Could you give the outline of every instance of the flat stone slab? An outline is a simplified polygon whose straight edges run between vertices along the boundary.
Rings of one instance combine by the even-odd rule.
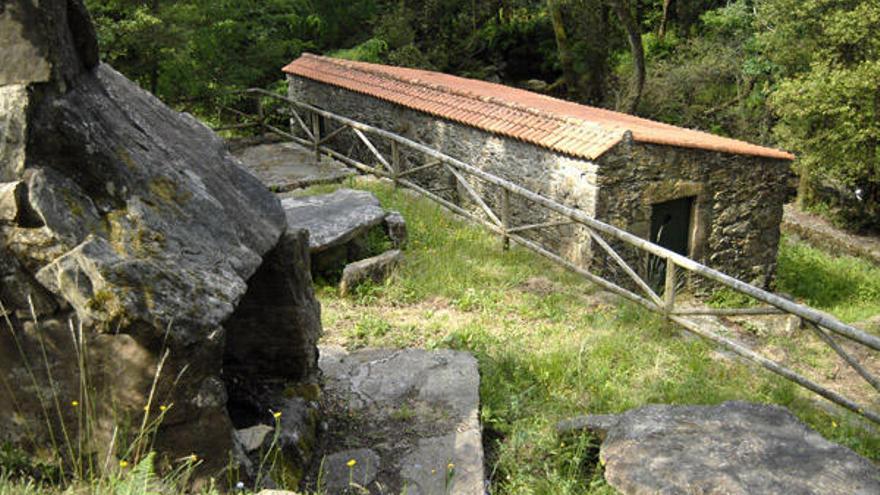
[[[382,283],[403,260],[403,256],[400,250],[394,249],[373,257],[368,258],[351,263],[345,266],[340,283],[340,292],[343,296],[349,294],[359,286],[369,281],[377,284]]]
[[[476,361],[469,353],[447,350],[433,351],[417,350],[366,350],[349,353],[340,347],[323,347],[319,364],[325,376],[324,405],[328,423],[322,446],[325,465],[333,457],[338,465],[342,459],[333,456],[343,446],[356,453],[360,449],[369,449],[380,456],[379,469],[374,481],[366,487],[370,493],[406,493],[412,495],[446,494],[483,495],[485,483],[481,429],[479,421],[479,375]]]
[[[371,192],[348,189],[340,189],[332,193],[321,195],[301,197],[289,197],[282,199],[281,203],[286,214],[289,229],[305,229],[309,231],[310,250],[314,254],[345,243],[363,234],[383,222],[387,214],[382,208],[377,198]]]
[[[233,151],[234,156],[240,161],[271,190],[278,192],[284,192],[317,184],[339,182],[355,173],[339,161],[323,156],[319,163],[312,151],[296,143],[272,143],[249,146]]]
[[[681,406],[651,405],[613,416],[584,417],[579,424],[606,436],[600,451],[600,459],[605,466],[605,477],[609,484],[626,494],[849,494],[880,494],[880,469],[849,449],[829,441],[802,423],[785,408],[741,402],[727,402],[717,406]],[[575,422],[570,422],[559,427],[571,427]]]

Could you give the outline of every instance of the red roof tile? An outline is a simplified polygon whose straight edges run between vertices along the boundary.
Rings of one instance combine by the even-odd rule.
[[[511,87],[429,71],[334,59],[310,54],[305,54],[283,68],[285,72],[402,105],[406,107],[527,142],[566,154],[587,159],[597,158],[621,141],[627,131],[632,132],[633,141],[780,159],[793,160],[794,156],[786,152],[608,110],[578,104]]]

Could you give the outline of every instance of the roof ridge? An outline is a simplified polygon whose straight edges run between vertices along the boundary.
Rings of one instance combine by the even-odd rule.
[[[622,129],[620,126],[608,126],[601,123],[572,116],[555,114],[536,108],[491,96],[481,95],[466,90],[449,87],[415,78],[409,78],[387,72],[373,66],[379,65],[366,62],[348,60],[322,56],[306,52],[302,56],[344,67],[348,69],[363,72],[382,77],[420,86],[445,93],[469,98],[525,112],[534,115],[569,124],[581,125],[613,131]],[[630,129],[624,129],[620,132],[626,131]]]
[[[471,99],[479,99],[483,101],[510,108],[519,111],[525,111],[533,115],[558,122],[562,125],[581,126],[595,130],[611,131],[598,123],[572,117],[556,115],[503,101],[496,98],[488,100],[469,92],[459,91],[445,91],[445,87],[425,82],[420,86],[444,93]],[[412,85],[412,80],[377,71],[366,70],[354,64],[346,63],[351,61],[341,61],[318,56],[310,56],[319,61],[332,61],[333,64],[346,70],[370,74],[384,78],[389,78]],[[493,114],[474,108],[471,112],[486,118],[493,118]],[[539,127],[523,123],[522,126],[537,131],[543,130]],[[422,100],[432,103],[441,103],[422,95]],[[332,75],[329,72],[319,69],[313,69],[323,74]],[[355,78],[348,76],[340,76],[350,80],[356,80]],[[525,140],[531,142],[535,140]]]

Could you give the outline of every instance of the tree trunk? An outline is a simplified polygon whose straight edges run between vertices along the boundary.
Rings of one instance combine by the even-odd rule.
[[[646,75],[645,61],[640,28],[631,13],[629,4],[627,0],[608,0],[608,1],[627,33],[633,59],[634,68],[633,97],[627,108],[627,113],[635,113],[639,103],[644,86]]]
[[[578,77],[574,69],[573,57],[571,53],[561,8],[560,0],[547,0],[548,11],[550,15],[557,46],[557,51],[565,83],[566,88],[569,98],[577,99],[578,95],[578,86],[577,81]]]
[[[158,89],[160,56],[160,51],[154,39],[154,44],[149,65],[150,65],[149,72],[149,90],[152,94],[156,94]],[[154,16],[159,17],[160,0],[151,0],[150,7],[151,12]]]
[[[672,0],[663,0],[662,14],[661,21],[659,26],[658,35],[658,40],[662,42],[665,36],[666,32],[669,13],[669,10]]]

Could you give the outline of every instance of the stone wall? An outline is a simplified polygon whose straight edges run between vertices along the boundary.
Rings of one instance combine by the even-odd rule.
[[[759,287],[770,287],[775,272],[783,205],[785,198],[789,169],[787,161],[685,148],[638,143],[626,140],[599,158],[599,190],[597,218],[647,239],[650,233],[652,204],[687,197],[695,197],[689,240],[689,257]]]
[[[302,78],[289,76],[289,94],[291,98],[310,103],[321,108],[395,133],[438,150],[497,176],[504,178],[591,215],[595,213],[597,166],[589,162],[560,155],[533,145],[438,118],[394,104]],[[536,231],[529,236],[556,250],[570,260],[586,266],[590,259],[590,244],[583,228],[576,226],[564,226]],[[439,193],[447,199],[477,211],[479,207],[470,203],[463,188],[456,187],[454,177],[438,166],[406,177],[416,183]],[[517,226],[562,220],[556,215],[512,195],[510,201],[512,218]],[[351,152],[366,164],[373,164],[377,161],[351,133],[344,133],[328,142],[328,146],[344,154]],[[481,193],[500,217],[500,193],[497,188],[474,179],[471,183]],[[403,152],[401,156],[404,170],[428,163],[428,158]],[[386,158],[391,159],[390,146],[378,139],[373,142]],[[325,122],[325,134],[337,127],[331,122]]]
[[[652,204],[685,197],[695,197],[689,256],[710,266],[760,286],[769,286],[774,274],[782,210],[789,173],[786,161],[667,146],[634,143],[629,137],[593,163],[560,155],[536,146],[462,125],[394,104],[295,76],[289,76],[289,96],[338,114],[385,129],[426,145],[614,225],[644,238],[649,238]],[[534,237],[576,263],[610,275],[613,261],[591,257],[594,248],[582,228],[566,226]],[[413,176],[415,183],[437,190],[451,201],[468,203],[463,190],[448,189],[454,182],[450,175],[436,168]],[[517,224],[529,224],[558,219],[521,200],[512,199],[512,213]],[[350,138],[336,137],[328,145],[344,154],[352,152],[364,163],[377,163],[374,157],[349,133]],[[637,259],[634,249],[621,247],[622,255],[643,271],[649,258]],[[424,164],[427,159],[404,155],[405,169]],[[476,188],[487,192],[486,196],[493,207],[497,205],[497,192],[475,183]],[[377,147],[390,159],[390,151],[376,139]],[[325,132],[331,132],[335,127],[327,121]]]

